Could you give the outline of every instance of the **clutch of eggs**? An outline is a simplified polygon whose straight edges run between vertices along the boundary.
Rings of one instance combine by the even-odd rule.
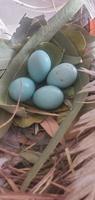
[[[62,90],[61,92],[61,89],[66,88],[70,86],[76,81],[77,77],[77,70],[74,65],[73,65],[69,63],[62,63],[51,70],[51,61],[49,56],[45,51],[41,50],[35,50],[31,55],[28,60],[27,67],[30,78],[24,77],[17,78],[16,80],[12,81],[8,89],[10,97],[14,100],[17,101],[20,99],[21,102],[26,102],[24,101],[30,100],[39,108],[41,109],[50,110],[58,108],[64,101],[64,94]],[[47,85],[43,86],[38,89],[36,89],[36,83],[37,85],[45,80],[46,80]]]

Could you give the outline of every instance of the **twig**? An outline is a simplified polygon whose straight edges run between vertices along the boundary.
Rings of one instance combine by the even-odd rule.
[[[74,168],[72,162],[71,156],[70,153],[69,148],[65,148],[65,152],[67,157],[68,162],[71,172],[74,173]]]
[[[17,186],[13,181],[13,180],[8,177],[0,170],[0,175],[5,178],[5,179],[8,183],[14,192],[19,192],[19,190]]]
[[[8,193],[4,194],[0,194],[0,199],[5,200],[63,200],[63,195],[34,195],[31,193]]]
[[[64,191],[68,191],[67,187],[64,186],[57,183],[53,181],[52,180],[51,184]]]
[[[14,167],[10,166],[9,165],[9,169],[10,169],[16,172],[22,174],[20,173],[25,174],[26,174],[27,170],[28,172],[30,168],[18,169]]]
[[[0,188],[0,193],[5,194],[5,192],[3,188],[1,186]]]
[[[5,153],[16,157],[19,156],[18,154],[7,150],[0,147],[0,151],[4,152]]]
[[[41,192],[40,190],[41,190],[41,187],[43,191],[44,191],[46,188],[47,187],[47,184],[50,179],[50,182],[51,182],[51,179],[53,178],[54,172],[55,171],[55,166],[50,169],[50,170],[36,186],[34,186],[34,188],[32,189],[32,192],[33,194],[38,193],[41,194],[40,192]],[[43,187],[43,188],[42,188]],[[45,187],[45,188],[44,188]]]

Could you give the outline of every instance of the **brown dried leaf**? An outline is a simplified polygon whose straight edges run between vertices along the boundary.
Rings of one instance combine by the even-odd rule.
[[[81,141],[71,148],[71,153],[77,155],[73,161],[73,166],[76,170],[75,169],[74,174],[68,174],[66,178],[66,181],[69,181],[68,191],[65,194],[64,198],[65,200],[69,200],[73,199],[74,200],[78,200],[83,198],[86,200],[91,200],[95,198],[92,198],[92,194],[93,194],[95,190],[94,191],[95,179],[95,132],[94,130],[91,134],[87,132],[87,135]],[[89,198],[86,196],[89,195]]]
[[[83,132],[95,127],[95,109],[91,109],[93,110],[90,110],[81,116],[78,121],[73,128],[72,132],[77,132],[78,134],[82,134]]]
[[[70,199],[77,200],[84,199],[86,200],[86,196],[90,195],[90,196],[89,200],[92,200],[91,196],[94,191],[95,181],[95,157],[93,157],[93,159],[88,161],[88,162],[83,165],[83,166],[76,170],[75,174],[73,176],[71,175],[68,176],[68,180],[72,181],[70,182],[72,183],[68,186],[69,192],[65,193],[64,200],[72,200]]]
[[[40,123],[41,127],[43,127],[46,132],[47,132],[49,136],[53,137],[57,131],[59,127],[59,126],[56,120],[52,117],[47,117],[44,121]]]
[[[95,80],[91,82],[90,82],[86,85],[85,85],[81,91],[79,93],[91,92],[89,93],[91,93],[95,91]]]
[[[91,95],[89,96],[88,96],[86,100],[89,101],[86,103],[92,103],[90,104],[95,103],[95,95]]]
[[[78,142],[76,146],[72,148],[71,153],[76,154],[77,152],[77,156],[74,160],[73,163],[73,167],[76,167],[83,162],[89,159],[93,156],[95,155],[95,132],[93,132],[87,136],[79,142]]]

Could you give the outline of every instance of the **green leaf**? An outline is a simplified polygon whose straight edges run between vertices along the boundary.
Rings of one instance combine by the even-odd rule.
[[[31,115],[33,116],[28,116],[25,118],[21,117],[23,118],[18,117],[20,118],[17,117],[15,118],[13,122],[14,122],[14,126],[15,125],[22,128],[26,128],[36,123],[41,123],[45,118],[45,116],[41,115]]]
[[[0,125],[1,125],[7,122],[11,116],[9,113],[1,109],[0,110]],[[7,125],[1,128],[0,129],[0,138],[2,138],[8,130],[11,124],[11,122],[7,124],[5,124]]]
[[[75,91],[74,86],[71,86],[71,87],[64,89],[64,94],[66,98],[71,98],[69,99],[74,98],[75,94]]]
[[[63,33],[66,28],[67,31],[67,28],[70,32],[70,30],[77,31],[81,32],[85,38],[86,40],[86,42],[90,42],[90,38],[92,42],[92,38],[94,42],[95,38],[95,36],[93,36],[89,35],[89,32],[84,28],[80,25],[76,24],[69,23],[67,24],[64,26],[63,26],[61,30],[62,30]]]
[[[69,40],[70,39],[77,49],[77,51],[80,53],[78,54],[82,56],[85,50],[86,46],[86,40],[84,35],[81,31],[75,30],[74,31],[73,25],[71,26],[66,26],[68,27],[64,28],[64,32],[65,38],[66,36]]]
[[[65,62],[70,63],[74,65],[77,65],[83,62],[82,58],[79,56],[73,56],[65,55],[64,54],[63,59],[64,64]]]
[[[0,39],[0,79],[4,73],[7,69],[7,67],[14,54],[14,50],[9,47],[6,43],[5,41]]]
[[[58,40],[60,45],[61,43],[61,39],[63,34],[63,36],[64,40],[63,45],[66,50],[67,54],[71,56],[77,56],[81,55],[82,56],[86,47],[86,42],[89,37],[88,38],[88,33],[81,27],[77,25],[70,24],[63,26],[63,27],[59,33],[59,37],[58,35],[54,37],[55,41],[56,39],[58,43]]]
[[[55,37],[51,40],[56,44],[58,44],[61,48],[65,49],[66,54],[70,55],[71,56],[79,56],[79,54],[77,50],[77,49],[73,43],[68,37],[64,35],[64,32],[60,31],[54,36]]]
[[[50,42],[42,42],[38,47],[37,49],[41,49],[47,52],[49,56],[51,59],[52,63],[52,67],[56,66],[57,65],[62,61],[63,55],[65,51],[63,48],[60,48],[56,45]]]

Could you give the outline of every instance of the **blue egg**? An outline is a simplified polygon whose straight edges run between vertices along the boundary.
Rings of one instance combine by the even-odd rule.
[[[48,75],[47,79],[47,83],[48,85],[52,85],[56,86],[60,88],[66,88],[70,86],[76,81],[77,77],[77,70],[74,65],[73,65],[69,63],[63,63],[59,65],[52,69],[50,73]]]
[[[36,91],[33,96],[33,101],[35,105],[39,108],[46,110],[52,110],[57,108],[63,103],[64,99],[64,95],[62,91],[58,88],[54,86],[44,86],[42,87],[37,90]]]
[[[29,100],[32,96],[36,88],[34,83],[31,79],[24,77],[20,77],[22,78],[17,78],[16,80],[12,81],[10,85],[8,90],[9,92],[10,97],[14,100],[17,101],[18,101],[18,99],[23,102]]]
[[[44,80],[49,72],[51,68],[51,62],[50,58],[46,52],[42,50],[36,50],[36,51],[32,53],[28,60],[28,71],[30,76],[35,82],[39,83],[43,81],[44,81]]]

